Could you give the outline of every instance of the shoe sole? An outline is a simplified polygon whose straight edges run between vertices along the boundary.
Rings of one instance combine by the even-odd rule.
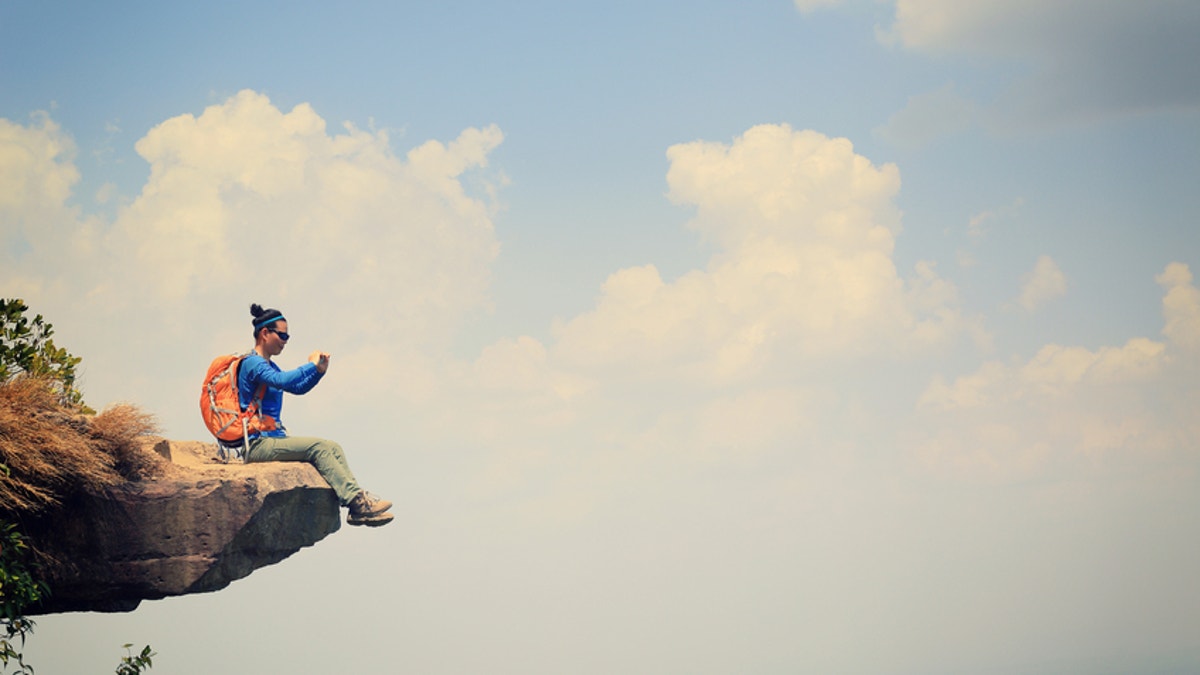
[[[349,517],[347,520],[348,525],[359,526],[376,527],[384,525],[392,521],[395,517],[390,513],[384,513],[370,516]]]

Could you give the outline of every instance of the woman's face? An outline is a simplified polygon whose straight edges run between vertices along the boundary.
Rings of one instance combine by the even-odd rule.
[[[262,331],[262,338],[264,351],[267,355],[272,356],[280,354],[286,345],[287,340],[284,336],[288,336],[288,325],[286,320],[279,320]]]

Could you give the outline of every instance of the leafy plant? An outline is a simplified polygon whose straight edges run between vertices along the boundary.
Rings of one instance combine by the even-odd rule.
[[[156,655],[147,644],[138,655],[134,655],[131,650],[133,644],[125,644],[124,647],[127,652],[127,656],[122,657],[121,662],[115,671],[117,675],[138,675],[143,672],[143,668],[148,669],[152,667],[151,657]]]
[[[16,666],[14,673],[33,675],[33,667],[24,663],[21,651],[28,636],[32,634],[35,625],[33,621],[24,616],[24,608],[38,601],[48,591],[44,583],[36,579],[31,568],[26,562],[29,551],[28,543],[12,523],[0,524],[0,624],[5,632],[0,638],[0,672],[6,672],[11,662]]]
[[[49,592],[45,584],[34,576],[33,566],[26,564],[30,548],[22,535],[12,523],[0,523],[0,624],[4,630],[0,638],[0,673],[8,673],[10,665],[14,667],[12,675],[34,675],[34,667],[24,662],[23,650],[27,637],[32,635],[35,623],[24,615],[25,609],[38,601]],[[132,652],[132,644],[124,644],[128,655],[122,657],[115,672],[119,675],[138,675],[152,667],[152,657],[156,655],[147,644],[137,655]]]
[[[58,404],[86,414],[96,413],[83,403],[83,395],[76,387],[76,367],[82,359],[53,344],[54,328],[39,314],[30,320],[24,313],[30,309],[23,300],[0,298],[0,388],[20,399],[23,391],[26,399],[37,399],[36,389],[17,387],[16,378],[30,377],[49,384],[50,390],[42,389],[42,399],[58,399]],[[5,674],[12,666],[14,675],[34,675],[34,667],[24,661],[25,639],[34,632],[35,623],[25,615],[25,609],[39,602],[50,590],[35,574],[35,566],[28,562],[31,550],[24,537],[11,522],[0,522],[0,674]],[[122,454],[129,439],[150,430],[149,418],[130,411],[120,411],[114,418],[102,423],[97,438],[111,441],[115,453]],[[150,658],[156,656],[147,645],[137,656],[131,650],[132,645],[125,645],[126,654],[116,668],[117,675],[138,675],[151,667]],[[0,462],[0,487],[22,488],[23,483],[4,462]],[[26,472],[47,462],[30,461],[24,452]],[[30,494],[54,502],[35,485]],[[0,434],[0,450],[7,448],[4,443],[14,439]],[[103,460],[100,468],[84,476],[103,476]],[[24,504],[32,509],[42,503],[36,499]],[[14,497],[11,491],[0,490],[7,497]],[[0,452],[0,460],[11,453]],[[119,458],[108,458],[109,463]]]
[[[82,359],[56,346],[51,338],[54,333],[52,325],[46,322],[39,313],[31,321],[25,314],[29,308],[22,299],[10,299],[0,298],[0,383],[5,383],[21,375],[46,378],[55,383],[57,392],[64,402],[81,408],[88,413],[94,412],[83,403],[82,394],[75,386],[76,367]]]
[[[13,646],[13,638],[19,635],[21,648],[23,648],[26,635],[32,633],[32,620],[22,619],[22,623],[6,624],[6,637],[0,637],[0,673],[7,673],[11,661],[17,668],[11,672],[15,675],[33,675],[34,671],[31,665],[24,663],[23,654]]]

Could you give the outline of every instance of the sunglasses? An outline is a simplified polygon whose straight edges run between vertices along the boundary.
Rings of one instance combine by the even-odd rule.
[[[283,332],[273,328],[267,328],[268,331],[277,335],[283,342],[287,342],[291,336],[287,332]]]

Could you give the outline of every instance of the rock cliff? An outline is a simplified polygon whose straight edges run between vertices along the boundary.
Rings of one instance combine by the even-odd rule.
[[[336,496],[311,465],[304,463],[219,464],[214,444],[147,439],[147,446],[169,461],[162,477],[123,483],[100,492],[78,495],[49,516],[33,524],[31,536],[39,549],[54,560],[45,570],[52,595],[29,614],[75,611],[131,611],[143,600],[218,590],[260,568],[280,561],[340,528],[340,511]]]

